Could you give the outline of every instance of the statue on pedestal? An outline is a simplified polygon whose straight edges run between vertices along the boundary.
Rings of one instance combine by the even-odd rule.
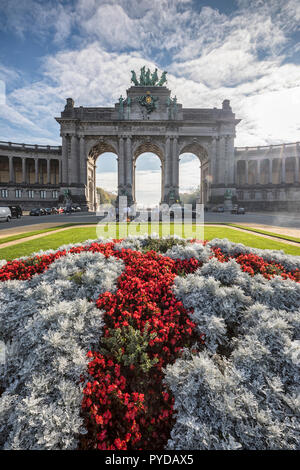
[[[121,94],[121,96],[119,98],[119,117],[122,118],[123,118],[124,114],[124,99]]]
[[[224,210],[227,211],[231,211],[232,209],[232,193],[231,189],[226,189],[224,195]]]

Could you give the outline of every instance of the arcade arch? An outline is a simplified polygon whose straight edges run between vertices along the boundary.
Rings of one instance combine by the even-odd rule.
[[[87,193],[86,195],[89,202],[89,209],[96,211],[98,206],[102,202],[97,192],[97,185],[103,189],[113,193],[118,193],[118,189],[119,183],[118,179],[119,175],[118,166],[118,155],[117,148],[110,143],[101,141],[91,146],[88,152],[85,171],[86,171],[87,181]]]
[[[132,185],[132,191],[133,201],[138,204],[139,202],[138,194],[140,193],[142,188],[140,188],[137,179],[138,173],[145,165],[145,158],[148,158],[148,166],[152,166],[154,170],[160,170],[160,177],[158,182],[154,175],[154,186],[153,191],[158,193],[157,198],[153,197],[151,205],[156,204],[158,205],[162,202],[164,194],[163,195],[164,181],[164,156],[162,148],[158,143],[154,143],[149,140],[138,142],[133,146],[133,154]],[[151,197],[149,193],[146,197],[147,189],[144,192],[144,202],[150,201]],[[144,182],[148,185],[148,181]],[[151,164],[149,160],[149,159],[151,159]]]
[[[161,169],[162,167],[160,158],[154,152],[143,152],[136,157],[134,162],[133,183],[134,200],[138,207],[148,207],[159,206],[161,201],[162,183],[162,174]]]

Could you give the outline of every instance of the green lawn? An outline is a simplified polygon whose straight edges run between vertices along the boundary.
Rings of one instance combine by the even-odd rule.
[[[124,238],[128,234],[137,235],[147,233],[148,225],[144,224],[139,226],[134,224],[121,224],[117,226],[117,232],[114,225],[106,225],[98,226],[98,233],[96,233],[96,226],[86,227],[73,227],[64,231],[44,236],[39,239],[25,241],[9,247],[0,249],[0,259],[5,259],[10,260],[22,256],[26,256],[32,253],[40,250],[55,249],[64,244],[83,242],[88,239],[94,239],[99,236],[119,238]],[[204,238],[209,240],[215,238],[227,238],[235,243],[239,242],[252,247],[266,249],[282,250],[286,253],[294,255],[300,255],[300,247],[295,246],[239,231],[225,227],[214,227],[206,226],[204,230]],[[197,229],[198,233],[193,232],[192,226],[185,227],[185,232],[182,234],[182,227],[178,223],[171,226],[171,233],[173,232],[181,236],[199,238],[200,231]],[[160,233],[160,235],[167,235],[166,227],[158,224],[152,224],[152,232]]]
[[[75,226],[78,225],[83,225],[82,223],[67,223],[69,224],[64,224],[55,226],[50,228],[38,229],[40,230],[26,232],[1,238],[1,233],[0,236],[0,245],[8,242],[26,238],[39,234],[45,233],[57,230],[62,228]],[[91,223],[92,226],[95,223]],[[89,224],[84,224],[84,225],[88,225]]]

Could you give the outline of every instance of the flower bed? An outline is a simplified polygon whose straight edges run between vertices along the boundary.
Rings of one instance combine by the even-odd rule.
[[[256,449],[298,448],[297,435],[300,427],[296,420],[299,342],[296,335],[299,330],[300,288],[299,276],[300,258],[277,252],[254,250],[222,240],[205,243],[175,239],[160,240],[144,237],[121,240],[98,240],[61,248],[0,265],[0,299],[1,337],[6,344],[6,360],[3,366],[2,395],[0,399],[0,443],[6,449]]]

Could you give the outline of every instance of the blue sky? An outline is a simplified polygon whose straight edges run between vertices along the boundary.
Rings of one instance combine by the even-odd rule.
[[[220,107],[224,98],[230,99],[233,110],[242,121],[237,128],[236,145],[254,145],[298,141],[300,125],[300,43],[300,0],[90,0],[0,0],[0,140],[46,144],[60,144],[59,127],[53,117],[59,115],[67,97],[71,96],[77,106],[112,106],[130,84],[130,69],[138,70],[143,65],[168,71],[168,86],[185,107]],[[147,163],[143,163],[143,169],[147,170]],[[110,172],[108,164],[105,171]]]

